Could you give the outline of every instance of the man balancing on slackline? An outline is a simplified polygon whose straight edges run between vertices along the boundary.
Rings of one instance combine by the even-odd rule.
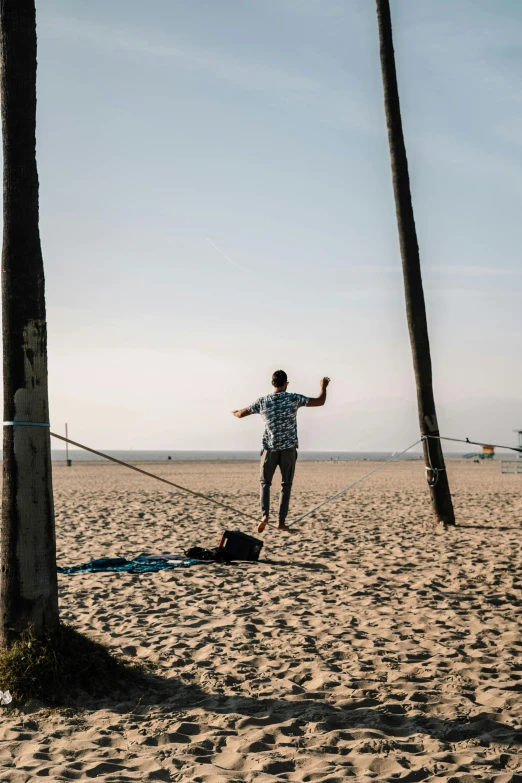
[[[258,527],[258,533],[263,533],[269,520],[270,508],[270,488],[276,467],[279,466],[282,477],[282,487],[280,500],[278,529],[287,532],[291,532],[285,522],[288,512],[292,485],[297,457],[298,441],[296,415],[300,407],[319,407],[325,404],[328,386],[330,379],[325,377],[320,381],[321,389],[318,397],[312,398],[299,394],[287,392],[288,383],[287,374],[282,370],[277,370],[272,377],[273,393],[260,398],[247,408],[233,411],[234,416],[241,418],[257,413],[261,415],[265,427],[263,437],[263,448],[261,452],[261,468],[260,472],[262,520]]]

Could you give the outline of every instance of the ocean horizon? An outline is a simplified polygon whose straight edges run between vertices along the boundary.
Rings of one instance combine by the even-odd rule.
[[[133,450],[106,450],[108,456],[126,462],[201,461],[259,461],[261,451],[247,450]],[[304,461],[384,461],[392,457],[397,452],[381,451],[314,451],[299,450],[298,459]],[[69,449],[69,459],[73,462],[103,461],[103,458],[82,450]],[[422,453],[418,451],[411,451],[397,458],[401,460],[414,461],[422,459]],[[52,449],[52,462],[65,462],[66,454],[64,449]],[[449,459],[462,458],[463,453],[448,453],[444,456]]]

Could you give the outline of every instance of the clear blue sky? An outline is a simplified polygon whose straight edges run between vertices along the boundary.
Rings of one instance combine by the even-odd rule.
[[[374,2],[367,0],[150,0],[146,5],[136,0],[37,0],[39,55],[38,88],[38,158],[41,187],[41,229],[47,278],[52,422],[59,429],[68,420],[72,434],[102,448],[257,448],[260,421],[237,421],[228,413],[268,391],[271,371],[282,366],[289,373],[292,390],[315,395],[321,375],[333,377],[328,411],[305,411],[303,448],[375,448],[380,441],[373,432],[353,443],[342,419],[347,407],[410,405],[415,432],[414,392],[384,119]],[[521,398],[521,387],[522,5],[516,0],[391,0],[398,74],[428,309],[437,396],[441,405],[471,398]],[[490,415],[488,433],[495,435],[495,422]]]

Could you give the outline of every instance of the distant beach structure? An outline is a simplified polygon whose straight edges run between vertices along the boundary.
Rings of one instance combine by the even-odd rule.
[[[501,473],[506,474],[521,474],[522,476],[522,429],[514,430],[517,434],[518,438],[518,448],[521,450],[518,454],[518,459],[512,460],[503,460],[501,463]]]
[[[491,445],[482,445],[482,452],[464,454],[463,457],[467,459],[473,458],[474,459],[491,459],[495,457],[495,446]]]
[[[518,436],[518,447],[521,451],[519,452],[518,457],[522,459],[522,433],[522,429],[514,430],[514,432],[516,432]]]

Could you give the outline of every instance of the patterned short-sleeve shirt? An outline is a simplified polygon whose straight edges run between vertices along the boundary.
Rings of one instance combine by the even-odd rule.
[[[248,408],[249,412],[260,414],[265,426],[263,437],[263,448],[270,450],[280,450],[297,447],[298,443],[296,414],[298,409],[308,403],[309,398],[300,394],[284,392],[277,392],[258,399]]]

